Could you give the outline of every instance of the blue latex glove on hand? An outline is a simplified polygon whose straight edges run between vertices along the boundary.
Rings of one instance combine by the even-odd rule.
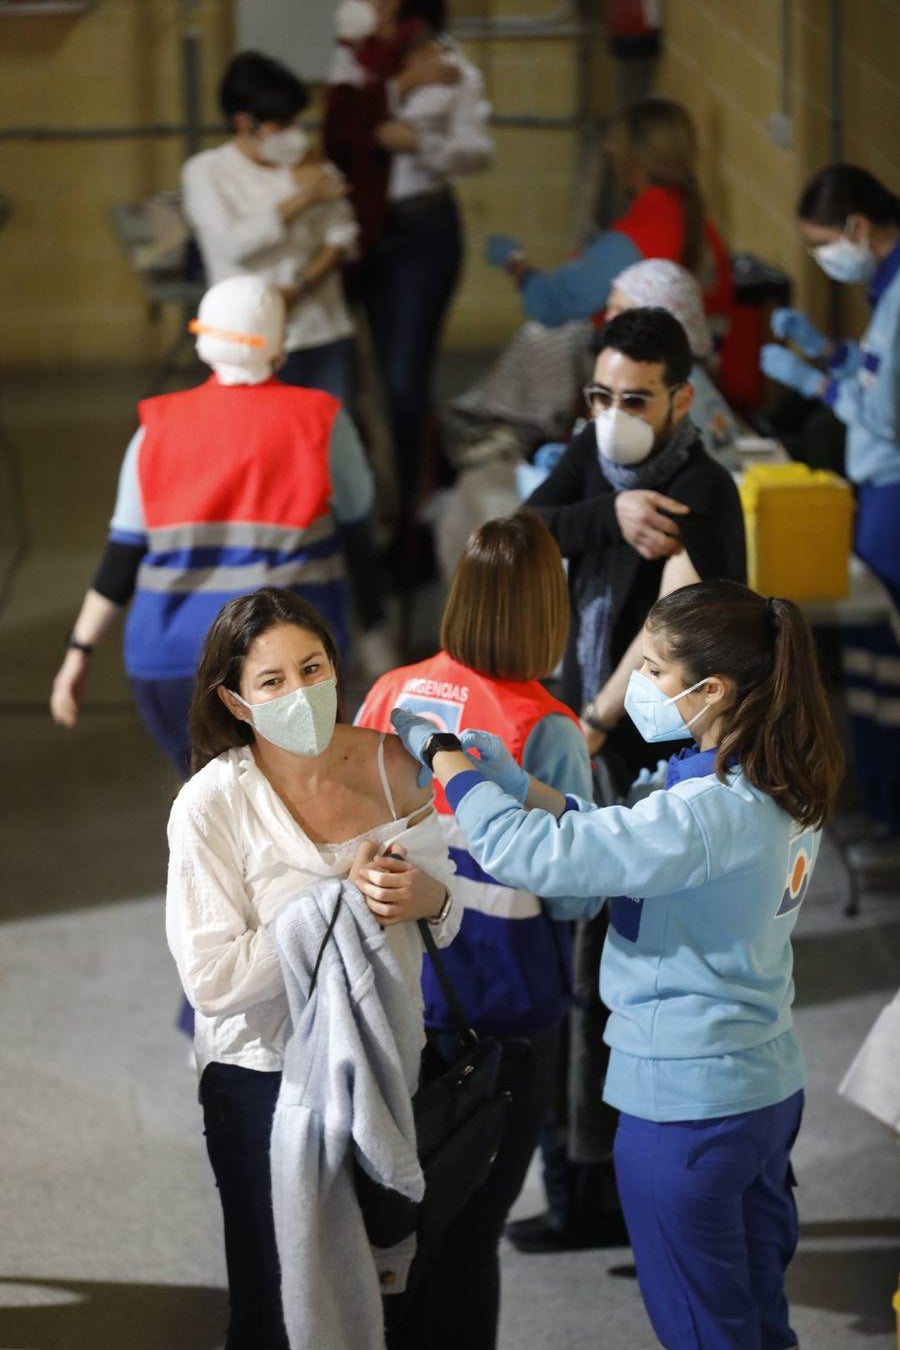
[[[514,256],[523,252],[521,242],[515,238],[504,234],[492,234],[487,237],[485,244],[485,258],[489,265],[497,267],[507,267],[510,261]]]
[[[436,732],[437,728],[431,720],[411,713],[396,706],[390,713],[391,723],[408,753],[422,765],[416,780],[419,786],[424,787],[431,781],[432,771],[422,758],[422,750],[426,741]]]
[[[790,341],[811,358],[817,358],[823,355],[829,347],[829,340],[820,333],[805,315],[798,310],[787,308],[778,308],[773,311],[771,318],[771,328],[774,335],[784,341]]]
[[[760,355],[760,368],[769,377],[809,398],[820,396],[824,378],[823,373],[780,345],[768,344],[762,347]]]
[[[506,793],[524,805],[528,791],[529,779],[528,772],[517,763],[499,736],[481,730],[468,730],[463,732],[460,738],[464,751],[477,750],[479,758],[472,763],[486,778],[495,783]]]

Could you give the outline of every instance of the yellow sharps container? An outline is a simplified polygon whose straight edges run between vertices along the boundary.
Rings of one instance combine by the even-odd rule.
[[[820,601],[838,599],[847,594],[854,508],[852,489],[847,481],[831,471],[812,470],[802,463],[750,466],[742,476],[740,488],[747,538],[749,584],[761,594],[781,596],[797,601]]]

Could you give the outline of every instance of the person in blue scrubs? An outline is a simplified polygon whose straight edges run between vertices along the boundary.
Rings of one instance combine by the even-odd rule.
[[[634,805],[602,808],[539,783],[516,764],[498,738],[473,730],[459,739],[398,708],[391,717],[406,747],[439,779],[474,858],[495,877],[538,892],[552,909],[554,896],[609,896],[610,924],[600,967],[600,994],[610,1010],[605,1036],[611,1051],[603,1098],[621,1112],[614,1150],[616,1175],[644,1302],[659,1340],[670,1350],[784,1350],[796,1347],[783,1281],[799,1235],[790,1155],[802,1114],[805,1067],[791,1012],[794,991],[791,938],[842,774],[842,752],[830,715],[808,623],[792,601],[762,597],[736,582],[704,581],[667,594],[651,608],[642,637],[643,665],[631,676],[626,707],[646,741],[683,737],[695,743],[635,782]]]
[[[766,374],[806,396],[821,398],[846,425],[846,473],[857,489],[854,551],[876,574],[892,597],[893,621],[854,627],[845,634],[845,672],[855,765],[868,817],[858,827],[863,839],[852,847],[847,858],[854,868],[887,881],[900,875],[900,622],[900,548],[896,545],[900,519],[900,200],[868,171],[839,163],[818,173],[803,191],[798,206],[799,229],[819,266],[835,282],[866,285],[873,315],[860,341],[832,341],[819,332],[803,313],[789,309],[776,310],[771,320],[774,333],[805,356],[776,343],[762,347],[761,364]]]

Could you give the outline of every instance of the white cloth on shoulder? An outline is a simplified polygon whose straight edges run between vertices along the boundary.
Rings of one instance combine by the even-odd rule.
[[[272,1194],[281,1271],[284,1315],[291,1350],[318,1350],[331,1345],[347,1350],[380,1350],[384,1343],[381,1280],[392,1293],[402,1293],[415,1249],[415,1237],[391,1249],[373,1249],[369,1244],[354,1187],[354,1157],[373,1180],[417,1203],[423,1198],[424,1182],[418,1158],[411,1096],[417,1085],[423,1034],[422,1020],[388,939],[353,883],[332,879],[305,890],[279,912],[271,927],[286,984],[292,1027],[285,1050],[283,1076],[271,1136]],[[340,903],[331,937],[325,945],[315,991],[307,1001],[312,973],[332,915]]]

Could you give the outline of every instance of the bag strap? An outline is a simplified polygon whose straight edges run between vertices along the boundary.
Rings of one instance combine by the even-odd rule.
[[[342,895],[339,889],[337,900],[326,931],[320,946],[315,963],[307,996],[307,1002],[311,998],[316,986],[320,967],[326,947],[332,935],[338,916],[342,900]]]
[[[432,962],[435,973],[446,1001],[456,1023],[457,1032],[464,1043],[475,1046],[479,1041],[478,1034],[470,1025],[443,961],[427,921],[421,918],[417,923],[425,949]],[[313,970],[307,997],[308,1002],[316,987],[319,971],[327,945],[332,936],[342,903],[342,895],[339,889],[337,900],[319,949]]]
[[[456,1023],[457,1031],[463,1041],[472,1045],[477,1044],[479,1039],[477,1032],[471,1027],[448,973],[427,921],[421,918],[417,923],[426,951],[432,962],[433,968],[444,997]]]

